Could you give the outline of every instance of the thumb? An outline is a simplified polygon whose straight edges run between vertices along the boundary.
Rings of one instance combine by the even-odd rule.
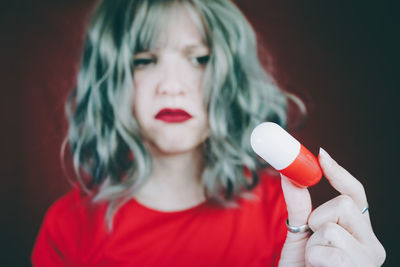
[[[281,178],[282,189],[284,196],[287,208],[288,214],[288,218],[290,225],[294,226],[298,226],[302,225],[307,224],[308,218],[311,212],[312,208],[310,193],[306,187],[300,187],[291,182],[287,177],[281,174],[282,180]]]
[[[293,226],[300,226],[306,224],[312,208],[311,199],[308,189],[306,188],[299,187],[291,182],[287,177],[281,174],[282,180],[281,178],[282,189],[287,207],[289,224]],[[282,249],[279,264],[279,266],[304,266],[305,260],[305,249],[309,236],[309,232],[301,233],[293,233],[288,231],[286,240]]]

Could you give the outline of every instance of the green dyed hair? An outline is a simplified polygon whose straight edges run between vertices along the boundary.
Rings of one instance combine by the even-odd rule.
[[[202,180],[207,198],[217,200],[221,202],[233,200],[240,194],[253,188],[258,182],[256,171],[261,163],[250,147],[250,133],[255,126],[264,121],[274,121],[285,127],[287,95],[277,87],[261,65],[257,53],[257,43],[255,33],[247,20],[234,4],[227,0],[102,0],[95,11],[90,25],[80,69],[77,86],[70,95],[66,107],[69,124],[68,140],[73,154],[73,165],[83,189],[93,195],[95,201],[105,200],[110,203],[107,218],[111,219],[114,213],[146,180],[151,172],[152,164],[151,158],[141,139],[140,130],[131,110],[131,96],[134,90],[133,79],[134,75],[133,60],[135,53],[149,49],[154,45],[165,24],[170,20],[172,7],[177,5],[184,8],[188,11],[211,52],[205,71],[203,84],[204,100],[208,110],[210,134],[204,145],[204,153],[206,164],[202,174]],[[249,170],[252,175],[246,177],[244,169]]]

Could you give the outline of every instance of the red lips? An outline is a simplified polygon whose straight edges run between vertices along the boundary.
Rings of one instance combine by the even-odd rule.
[[[172,109],[166,108],[161,110],[156,114],[155,118],[158,120],[161,120],[168,123],[180,123],[188,120],[192,118],[192,116],[184,110],[180,109]]]

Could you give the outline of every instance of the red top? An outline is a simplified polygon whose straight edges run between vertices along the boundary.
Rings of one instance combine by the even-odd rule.
[[[189,209],[173,212],[165,212],[154,210],[144,206],[133,199],[126,203],[114,216],[114,229],[112,233],[107,232],[104,218],[107,204],[91,204],[89,197],[83,195],[77,190],[72,191],[54,203],[47,212],[32,254],[32,261],[35,266],[140,266],[208,266],[277,266],[283,244],[287,233],[285,222],[287,214],[279,178],[264,175],[260,184],[254,190],[255,199],[239,199],[239,208],[223,208],[211,203],[205,202]]]

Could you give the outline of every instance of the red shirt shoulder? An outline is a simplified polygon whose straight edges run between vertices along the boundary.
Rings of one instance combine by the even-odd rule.
[[[279,176],[271,173],[267,170],[259,173],[260,183],[253,191],[253,197],[238,199],[238,208],[223,208],[211,203],[205,203],[187,210],[172,212],[163,212],[150,209],[133,199],[120,208],[114,218],[114,228],[112,232],[107,231],[105,221],[106,204],[92,204],[90,197],[82,195],[78,190],[73,190],[57,201],[49,208],[38,236],[32,256],[32,261],[35,266],[58,266],[62,265],[75,266],[215,266],[277,266],[282,246],[286,237],[286,208],[281,188]]]
[[[102,224],[106,208],[105,204],[96,204],[92,203],[91,198],[77,189],[73,189],[65,195],[53,203],[47,211],[37,238],[35,244],[32,254],[32,262],[34,266],[55,266],[72,265],[75,258],[80,255],[82,250],[85,250],[85,246],[88,242],[86,237],[90,236],[94,237],[99,236],[95,232],[101,229],[103,233],[106,232],[106,227]]]

